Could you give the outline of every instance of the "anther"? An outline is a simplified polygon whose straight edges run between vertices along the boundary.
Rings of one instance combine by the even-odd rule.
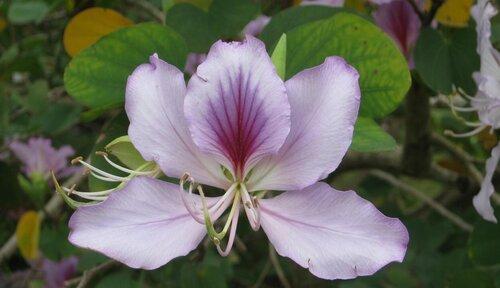
[[[108,155],[106,152],[102,151],[96,151],[95,154],[99,156],[107,157]]]
[[[71,160],[71,164],[74,165],[79,164],[81,160],[82,161],[83,161],[83,157],[81,156],[79,156]]]
[[[213,239],[212,239],[215,245],[218,245],[216,246],[220,245],[220,241],[217,237],[213,237]]]

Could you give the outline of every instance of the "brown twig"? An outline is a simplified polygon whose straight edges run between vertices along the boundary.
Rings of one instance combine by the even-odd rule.
[[[269,272],[270,272],[271,266],[271,262],[272,261],[268,260],[265,265],[263,269],[259,275],[259,276],[256,282],[252,287],[254,288],[258,288],[261,286]]]
[[[279,262],[276,252],[274,248],[270,243],[269,246],[269,258],[271,262],[271,263],[275,270],[277,275],[280,282],[284,288],[290,288],[292,287],[285,274]]]
[[[458,146],[443,136],[437,133],[432,133],[432,138],[431,136],[432,141],[435,145],[439,146],[446,150],[461,161],[465,167],[467,171],[477,183],[480,187],[483,180],[483,176],[481,172],[477,168],[474,163],[476,162],[474,157]],[[492,194],[492,199],[498,204],[500,204],[500,196],[496,193]]]
[[[51,217],[55,217],[59,212],[64,203],[60,195],[55,193],[39,213],[40,221],[42,221],[47,216]],[[6,243],[1,247],[0,252],[0,264],[11,256],[16,251],[17,245],[17,240],[15,234],[12,234]],[[81,173],[76,173],[71,177],[64,182],[64,186],[70,186],[78,183],[86,176]]]
[[[415,12],[418,16],[421,22],[425,21],[424,20],[425,15],[424,14],[420,9],[414,0],[407,0],[408,2],[412,7]]]
[[[94,280],[99,277],[117,267],[120,266],[120,263],[113,260],[111,260],[85,271],[82,276],[77,277],[69,280],[65,282],[65,287],[70,287],[76,285],[77,288],[82,288],[89,287],[88,285]]]
[[[445,0],[432,0],[432,4],[430,9],[429,11],[425,16],[424,20],[422,21],[422,25],[425,27],[429,26],[432,22],[439,8],[444,4]]]
[[[437,212],[465,231],[472,232],[473,226],[465,221],[459,216],[449,210],[441,204],[436,201],[421,191],[415,188],[400,180],[394,176],[386,172],[379,170],[374,170],[370,173],[374,176],[381,179],[402,190],[408,193],[421,200]]]

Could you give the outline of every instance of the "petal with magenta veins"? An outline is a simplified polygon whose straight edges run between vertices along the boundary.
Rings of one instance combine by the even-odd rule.
[[[302,71],[286,82],[287,92],[291,106],[291,131],[277,155],[267,157],[258,163],[253,169],[247,185],[248,191],[267,190],[287,190],[302,189],[324,178],[337,168],[351,143],[354,127],[358,112],[360,101],[360,90],[358,82],[358,72],[343,59],[339,57],[329,57],[321,65]]]
[[[189,81],[184,108],[190,131],[194,141],[200,149],[213,155],[240,180],[244,179],[246,173],[258,160],[270,154],[276,153],[282,145],[290,129],[290,107],[283,82],[277,74],[263,43],[259,40],[251,36],[247,36],[243,42],[225,42],[219,41],[212,46],[205,61],[198,68],[196,72]]]
[[[182,201],[177,185],[144,176],[140,176],[133,179],[122,189],[111,194],[108,199],[99,204],[81,207],[72,215],[69,224],[70,230],[69,241],[77,246],[90,249],[104,254],[133,268],[154,269],[159,267],[177,257],[186,255],[197,247],[206,234],[205,226],[195,221],[188,212]],[[208,206],[216,203],[218,198],[207,197]],[[196,199],[200,207],[201,203],[198,195],[190,195]]]
[[[325,183],[317,183],[305,189],[283,193],[275,198],[259,200],[261,215],[261,225],[275,249],[282,256],[290,258],[301,266],[309,269],[312,274],[323,279],[351,279],[358,276],[371,275],[389,263],[394,261],[401,262],[405,255],[409,238],[407,230],[403,224],[396,218],[389,218],[376,209],[374,205],[360,197],[353,191],[343,192],[335,190]]]
[[[193,142],[189,133],[184,116],[183,107],[186,89],[183,73],[174,66],[163,61],[155,54],[150,57],[150,63],[138,66],[127,81],[125,107],[130,123],[128,134],[132,142],[146,161],[156,161],[165,174],[171,177],[179,178],[187,171],[201,183],[225,189],[230,186],[222,172],[219,164],[208,156],[202,154]]]

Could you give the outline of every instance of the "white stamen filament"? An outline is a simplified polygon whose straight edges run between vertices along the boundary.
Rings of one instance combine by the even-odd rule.
[[[468,137],[473,136],[479,133],[487,127],[487,125],[482,125],[473,130],[469,132],[458,134],[450,130],[448,130],[444,131],[445,135],[447,135],[458,138],[464,138]]]
[[[136,175],[142,175],[146,176],[151,174],[155,172],[155,170],[147,171],[138,171],[129,169],[118,164],[110,160],[106,153],[102,152],[97,155],[101,155],[105,160],[108,163],[115,168],[123,172],[128,173],[135,176]]]
[[[241,197],[243,205],[244,208],[248,219],[251,226],[254,231],[258,231],[260,227],[260,215],[254,204],[253,200],[249,194],[245,186],[246,185],[240,184],[241,190]]]
[[[95,172],[101,175],[102,176],[115,180],[118,180],[119,182],[123,182],[128,180],[128,178],[124,177],[117,176],[104,171],[80,159],[77,159],[78,162],[89,169],[93,172]]]
[[[90,174],[94,177],[103,181],[108,182],[122,182],[124,181],[117,180],[102,176],[92,171],[90,171]]]
[[[232,217],[231,226],[231,228],[228,241],[225,249],[223,250],[221,249],[220,244],[216,245],[217,250],[220,255],[224,257],[228,255],[229,255],[230,252],[234,243],[237,227],[239,217],[239,213],[240,209],[239,204],[235,207],[235,211]]]

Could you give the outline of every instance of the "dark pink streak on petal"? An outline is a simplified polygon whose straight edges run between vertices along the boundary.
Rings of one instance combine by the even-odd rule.
[[[419,34],[421,24],[420,20],[410,4],[406,1],[402,0],[397,0],[389,3],[380,5],[377,11],[374,12],[373,16],[376,23],[381,28],[395,40],[398,46],[409,62],[411,67],[412,65],[411,50],[416,42]]]

